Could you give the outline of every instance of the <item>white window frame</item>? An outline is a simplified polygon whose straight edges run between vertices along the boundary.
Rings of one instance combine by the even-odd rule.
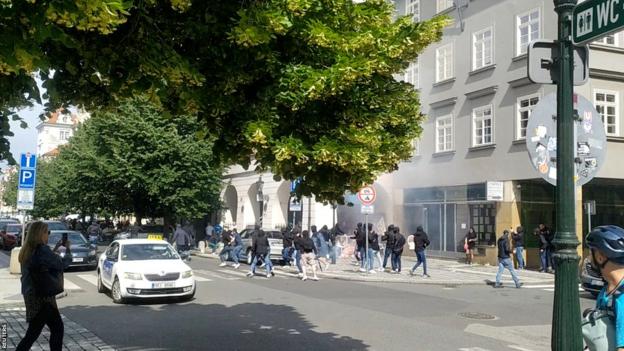
[[[405,0],[405,13],[409,15],[411,15],[413,22],[420,22],[420,14],[421,10],[420,5],[420,0]]]
[[[489,145],[494,144],[494,115],[493,104],[478,107],[473,109],[472,114],[472,146],[475,147]],[[489,141],[486,141],[486,136],[485,131],[486,127],[485,125],[486,120],[490,120],[490,128]],[[479,140],[477,140],[477,132],[478,128],[482,130],[482,132]],[[483,113],[487,110],[491,111],[490,112],[489,117]],[[477,114],[481,114],[480,116]]]
[[[64,141],[69,139],[70,137],[70,133],[69,131],[65,131],[61,130],[59,133],[59,139]]]
[[[418,58],[410,63],[408,67],[405,71],[403,75],[403,79],[402,80],[407,83],[409,83],[413,85],[415,89],[419,89],[419,65]]]
[[[490,26],[472,34],[472,69],[475,70],[489,66],[493,65],[495,63],[494,58],[494,42],[494,31],[492,26]],[[477,36],[485,33],[489,31],[490,33],[489,41],[490,43],[489,54],[490,60],[489,64],[485,62],[486,52],[485,48],[486,40],[482,38],[478,43]],[[478,62],[477,57],[477,47],[479,46],[483,53],[481,58],[481,62]]]
[[[454,134],[454,128],[453,115],[449,114],[436,118],[435,127],[436,128],[435,135],[435,147],[436,153],[451,151],[454,149],[454,140],[453,142]],[[441,122],[450,122],[449,126],[444,125],[444,132],[442,144],[439,143],[441,129],[442,127],[440,126]],[[451,130],[447,133],[447,129]]]
[[[454,6],[454,1],[452,0],[436,0],[436,12],[439,13],[445,10]]]
[[[515,140],[522,140],[526,139],[526,128],[525,131],[525,136],[522,136],[522,128],[521,124],[522,120],[521,117],[523,112],[528,112],[528,117],[529,119],[532,112],[536,105],[530,105],[526,107],[521,107],[521,102],[525,100],[531,100],[537,98],[538,100],[536,104],[542,99],[541,94],[537,93],[523,96],[517,98],[516,109],[516,123]]]
[[[525,25],[530,28],[531,24],[536,22],[532,22],[531,23],[530,16],[532,13],[537,12],[538,16],[537,22],[538,28],[537,40],[542,37],[542,13],[541,8],[538,7],[526,12],[520,14],[516,16],[515,26],[516,48],[516,56],[518,56],[526,54],[528,49],[528,45],[531,41],[531,31],[528,31],[528,42],[524,44],[521,41],[521,22],[521,17],[529,16],[529,22]]]
[[[436,81],[437,82],[445,81],[454,77],[454,47],[453,43],[448,43],[437,48],[435,57]],[[442,49],[445,51],[445,55],[443,58],[444,62],[444,67],[440,67],[441,53]],[[441,71],[439,70],[442,68],[443,77],[440,76]],[[450,54],[447,54],[446,50],[450,49]],[[448,71],[448,76],[446,75]]]
[[[619,32],[615,32],[617,33],[613,33],[595,41],[593,42],[600,45],[603,45],[615,47],[619,47]],[[613,38],[613,44],[607,42],[608,38]]]
[[[412,140],[413,149],[414,149],[413,153],[413,157],[416,157],[421,156],[421,141],[419,138]]]
[[[608,130],[607,120],[605,119],[603,114],[601,112],[601,117],[602,117],[606,135],[609,136],[619,136],[620,134],[619,129],[620,131],[619,100],[619,92],[617,91],[601,89],[593,89],[593,95],[594,105],[597,111],[599,109],[599,105],[603,106],[603,111],[605,111],[607,107],[611,106],[615,107],[615,123],[613,124],[615,131],[614,133],[609,133]],[[597,102],[597,94],[614,95],[614,102],[612,103],[605,101]]]

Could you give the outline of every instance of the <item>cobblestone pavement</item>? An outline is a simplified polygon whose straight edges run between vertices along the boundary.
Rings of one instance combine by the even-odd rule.
[[[64,351],[113,351],[116,349],[105,343],[93,333],[62,315],[65,330],[63,342],[64,342]],[[4,330],[6,325],[6,349],[10,350],[14,350],[26,331],[28,325],[25,318],[25,308],[21,307],[0,308],[0,324]],[[48,329],[44,326],[44,330],[31,350],[36,351],[45,350],[49,350],[49,338],[50,334]],[[4,345],[0,345],[2,350]]]

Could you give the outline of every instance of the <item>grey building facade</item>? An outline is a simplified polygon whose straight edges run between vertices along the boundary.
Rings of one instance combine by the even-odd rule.
[[[411,83],[420,91],[422,111],[427,116],[420,139],[416,141],[414,157],[401,165],[398,171],[381,177],[376,184],[381,197],[372,220],[379,224],[397,223],[407,235],[413,233],[418,225],[423,225],[432,239],[432,252],[443,256],[463,256],[464,236],[471,226],[478,232],[480,261],[495,263],[493,244],[503,230],[523,225],[527,230],[528,248],[536,247],[532,231],[540,222],[554,227],[554,188],[543,180],[530,164],[525,142],[527,122],[533,107],[545,96],[556,91],[556,86],[532,84],[527,77],[527,44],[536,39],[553,39],[557,37],[557,20],[552,0],[395,0],[398,15],[412,15],[415,21],[424,20],[440,14],[447,14],[454,22],[444,30],[443,40],[426,49],[401,78]],[[582,204],[590,200],[597,201],[597,213],[592,218],[592,226],[606,223],[624,225],[624,127],[621,104],[624,97],[624,35],[618,33],[590,45],[590,81],[574,91],[593,102],[603,118],[608,139],[606,163],[601,168],[597,178],[577,190],[577,229],[580,240],[588,225]],[[535,250],[529,249],[527,255],[530,264],[537,265]]]

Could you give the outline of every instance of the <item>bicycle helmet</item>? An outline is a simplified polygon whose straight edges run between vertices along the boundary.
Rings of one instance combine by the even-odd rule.
[[[619,264],[624,264],[624,229],[613,225],[606,225],[594,228],[586,237],[586,243],[589,248],[596,249],[603,253],[610,260]]]

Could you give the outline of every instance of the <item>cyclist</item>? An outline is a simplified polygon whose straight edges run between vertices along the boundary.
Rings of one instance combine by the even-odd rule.
[[[596,307],[604,310],[613,309],[615,318],[615,344],[617,350],[624,350],[624,249],[624,229],[611,225],[595,227],[588,235],[586,239],[586,243],[590,249],[591,256],[590,260],[592,268],[601,275],[606,284],[600,292],[597,298]]]

